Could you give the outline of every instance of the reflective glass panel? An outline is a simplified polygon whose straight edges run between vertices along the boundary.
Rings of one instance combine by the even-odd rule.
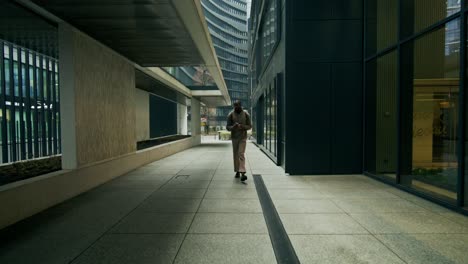
[[[402,36],[406,37],[419,32],[428,27],[460,11],[461,4],[461,0],[405,0],[401,1],[402,5],[401,9],[402,15]]]
[[[457,19],[448,23],[442,27],[404,46],[404,55],[411,55],[413,62],[412,67],[407,70],[403,69],[404,108],[402,118],[402,174],[401,179],[403,184],[451,201],[455,201],[457,197],[456,193],[458,168],[457,157],[457,138],[459,106],[458,107],[459,85],[459,35],[452,32],[459,32],[461,20]]]
[[[379,176],[385,177],[395,181],[397,161],[397,88],[397,52],[396,50],[368,63],[366,67],[366,140],[366,171],[370,172]]]
[[[397,42],[398,12],[398,0],[368,0],[367,2],[366,39],[366,55],[372,55],[381,50],[396,43]]]

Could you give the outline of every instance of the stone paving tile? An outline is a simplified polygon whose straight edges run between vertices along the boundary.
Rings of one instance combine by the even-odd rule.
[[[332,199],[353,199],[357,198],[376,199],[399,199],[399,197],[395,195],[384,190],[377,190],[366,188],[338,188],[334,189],[330,188],[323,188],[317,187],[317,190],[321,191],[324,195]]]
[[[186,180],[180,179],[182,180],[172,180],[162,187],[162,189],[177,189],[192,188],[196,189],[207,188],[211,181],[207,180]]]
[[[297,214],[284,214],[283,212],[280,216],[287,233],[291,235],[298,234],[369,234],[360,224],[346,214]]]
[[[276,262],[252,175],[260,172],[272,199],[302,263],[467,263],[466,252],[468,229],[467,218],[427,201],[361,175],[316,175],[288,176],[252,144],[247,146],[247,185],[234,178],[231,144],[227,144],[208,144],[190,149],[144,166],[110,182],[33,217],[7,232],[15,239],[8,239],[0,232],[0,263],[67,263],[79,256],[73,263],[270,263]]]
[[[468,216],[465,216],[458,213],[452,212],[443,212],[439,214],[454,222],[461,225],[462,226],[468,228]]]
[[[59,264],[68,263],[85,250],[97,239],[103,234],[98,232],[70,234],[44,234],[30,233],[22,235],[18,231],[13,240],[8,240],[3,237],[0,243],[0,263],[5,264],[29,264],[33,263],[42,264]]]
[[[233,177],[231,181],[219,180],[214,180],[210,182],[209,188],[212,189],[220,188],[227,189],[238,188],[243,189],[250,188],[254,189],[255,187],[253,180],[252,181],[251,177],[244,183],[240,182],[240,179],[234,179]]]
[[[377,238],[381,241],[408,263],[427,264],[464,264],[468,263],[468,246],[468,234],[395,234],[391,235],[377,235]]]
[[[215,170],[203,169],[192,169],[194,168],[188,169],[187,168],[182,170],[177,173],[178,175],[182,175],[199,176],[203,176],[207,175],[211,176],[214,174]]]
[[[406,263],[371,235],[290,235],[291,241],[301,263],[340,264],[372,263],[387,264],[401,264]]]
[[[353,198],[355,199],[333,199],[334,202],[342,209],[346,212],[351,213],[381,212],[428,212],[428,210],[421,207],[415,204],[403,199],[371,199],[363,198],[359,199]]]
[[[108,234],[103,237],[95,244],[74,261],[73,264],[117,264],[140,263],[171,263],[175,257],[178,250],[183,240],[184,235],[144,234]]]
[[[214,263],[224,263],[241,264],[250,263],[267,264],[276,263],[276,259],[271,244],[269,235],[235,234],[189,234],[183,243],[179,253],[174,262],[178,264],[183,263],[197,264]]]
[[[223,180],[226,181],[232,181],[236,178],[234,178],[235,174],[234,171],[233,173],[227,174],[214,174],[213,178],[212,179],[212,180],[217,181]]]
[[[188,233],[201,233],[210,234],[223,233],[238,234],[236,233],[245,234],[268,234],[266,225],[263,214],[260,213],[254,214],[216,213],[197,213]]]
[[[124,181],[128,180],[133,181],[141,180],[146,181],[155,181],[166,182],[174,177],[174,175],[170,175],[152,174],[138,174],[134,173],[136,174],[128,174],[119,178],[115,180],[118,181]]]
[[[235,174],[235,171],[232,169],[223,169],[221,170],[217,170],[216,169],[215,174]]]
[[[312,200],[281,200],[277,199],[273,201],[276,208],[279,214],[288,213],[344,213],[344,211],[337,206],[332,201],[324,199]]]
[[[124,179],[126,180],[116,179],[100,187],[101,190],[127,189],[144,189],[153,190],[153,191],[158,189],[168,180],[132,180]]]
[[[219,199],[204,199],[201,204],[198,212],[202,212],[209,213],[207,212],[224,213],[262,213],[262,209],[259,201],[252,199]]]
[[[199,206],[201,202],[201,199],[177,199],[163,198],[155,196],[152,196],[146,200],[141,204],[139,206],[136,210],[139,212],[159,212],[178,213],[193,212],[197,212]]]
[[[316,190],[306,189],[291,189],[279,188],[277,189],[269,189],[269,193],[270,195],[273,200],[278,199],[282,200],[287,199],[325,199],[329,197],[327,196],[321,192]]]
[[[168,188],[170,189],[166,189],[158,190],[150,196],[158,199],[165,198],[179,199],[196,198],[203,198],[205,194],[206,190],[206,189],[202,188],[198,189],[194,188],[187,189],[189,188],[182,189],[172,188]]]
[[[114,233],[142,233],[146,234],[151,233],[169,233],[173,234],[178,233],[185,233],[187,232],[195,214],[193,213],[157,213],[135,212],[126,217],[116,226],[109,232]]]
[[[213,179],[213,175],[211,174],[200,174],[196,175],[188,175],[187,179],[194,181],[211,181]],[[181,177],[185,177],[187,175],[182,174],[177,176]]]
[[[209,188],[207,192],[206,191],[205,199],[258,199],[258,195],[255,189],[251,188],[235,188],[231,189]]]
[[[352,213],[351,216],[373,234],[409,233],[464,233],[468,230],[456,223],[451,221],[444,217],[438,214],[429,212],[421,212],[417,213],[406,212],[402,213],[383,213],[361,214],[356,214]]]
[[[269,190],[276,189],[310,189],[311,191],[318,190],[320,190],[319,189],[315,187],[315,185],[307,183],[306,181],[302,182],[282,181],[264,181],[266,186]]]

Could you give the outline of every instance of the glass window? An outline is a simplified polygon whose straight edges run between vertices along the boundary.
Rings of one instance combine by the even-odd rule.
[[[39,100],[42,96],[42,90],[40,86],[42,80],[41,73],[42,70],[41,70],[38,65],[38,67],[36,69],[37,87],[36,88],[37,95],[37,99],[39,102]]]
[[[33,66],[30,66],[29,71],[29,75],[30,81],[29,79],[30,98],[34,98],[34,68]]]
[[[10,95],[10,63],[9,59],[4,59],[4,63],[5,67],[4,72],[5,70],[5,85],[6,95]]]
[[[268,125],[269,123],[268,130],[268,136],[269,134],[268,140],[268,144],[267,149],[271,152],[272,134],[272,93],[271,86],[269,86],[268,91]]]
[[[395,50],[366,64],[366,112],[366,159],[365,170],[377,175],[395,180],[397,159],[397,74],[397,51]]]
[[[465,128],[465,143],[464,141],[465,147],[465,169],[464,174],[465,178],[464,193],[464,206],[467,207],[468,205],[468,156],[468,128],[466,127]],[[465,126],[467,126],[468,126],[468,115],[465,115]],[[468,104],[468,97],[465,96],[465,104]],[[466,68],[465,71],[465,75],[468,76],[468,68]],[[468,84],[465,84],[465,89],[467,89]],[[468,48],[468,44],[467,42],[466,48]],[[466,110],[466,105],[465,107],[465,112]],[[468,57],[468,53],[466,53],[467,55]],[[468,20],[467,23],[468,25]]]
[[[461,4],[461,0],[430,0],[432,1],[424,0],[403,0],[402,3],[402,36],[405,37],[412,35],[419,32],[428,27],[460,11]]]
[[[265,147],[266,146],[266,142],[267,132],[266,134],[267,124],[266,113],[267,113],[266,109],[267,105],[267,101],[266,92],[263,96],[263,103],[262,107],[263,109],[262,113],[263,119],[263,128],[262,143]]]
[[[3,50],[5,56],[4,63],[4,68],[0,69],[5,76],[5,82],[0,82],[1,85],[6,84],[6,87],[1,87],[1,89],[6,88],[6,111],[0,113],[0,121],[5,118],[7,125],[7,130],[0,131],[0,135],[5,135],[8,140],[8,146],[0,146],[7,151],[8,155],[5,160],[9,162],[52,154],[48,149],[57,148],[60,152],[59,143],[60,139],[59,104],[59,83],[57,71],[51,65],[57,66],[58,61],[52,58],[44,59],[43,55],[35,53],[34,51],[27,51],[13,44],[8,43]],[[53,105],[42,102],[42,95],[46,100],[53,100],[53,95],[57,95],[54,107]],[[26,58],[29,58],[29,65],[26,65]],[[13,91],[14,99],[11,95],[12,91],[10,85],[13,87]],[[22,80],[22,86],[19,85],[20,76]],[[3,159],[0,155],[0,159],[3,163]],[[30,98],[27,97],[29,91]],[[16,145],[12,143],[16,140]],[[38,97],[33,96],[36,93]]]
[[[19,95],[19,86],[18,88],[19,80],[18,63],[16,61],[13,63],[14,67],[14,94],[17,98]]]
[[[366,41],[367,55],[372,55],[381,50],[394,44],[397,42],[398,13],[398,0],[367,0],[367,8],[366,35],[367,33]]]
[[[458,104],[459,84],[459,34],[451,34],[460,29],[460,20],[456,19],[414,41],[403,46],[402,79],[402,129],[401,156],[402,184],[427,192],[433,195],[454,202],[456,198],[458,165],[457,160],[457,133],[459,108]],[[408,58],[406,62],[404,58]]]
[[[44,105],[48,98],[48,91],[47,93],[48,83],[47,72],[49,72],[45,69],[43,70],[42,71],[42,77],[43,83],[42,81],[43,87],[43,97],[44,101],[43,105]]]
[[[278,5],[277,0],[269,1],[268,6],[266,10],[259,34],[259,38],[257,48],[257,53],[259,56],[259,63],[258,67],[257,74],[260,74],[262,69],[272,54],[274,48],[276,44],[279,40],[279,32],[278,25],[279,21],[278,10],[279,6]]]
[[[25,97],[26,97],[26,89],[27,85],[26,74],[26,68],[25,64],[20,64],[22,65],[21,67],[22,83],[22,96]]]
[[[272,86],[272,93],[271,91],[272,97],[272,133],[271,131],[272,137],[272,150],[271,148],[272,153],[276,156],[277,139],[277,135],[276,131],[277,131],[276,125],[277,127],[276,116],[277,116],[276,107],[277,102],[276,97],[276,88],[274,84]]]
[[[268,145],[269,135],[269,120],[268,116],[269,110],[269,93],[268,89],[266,89],[265,94],[265,109],[264,113],[265,125],[265,141],[264,146],[266,149]]]

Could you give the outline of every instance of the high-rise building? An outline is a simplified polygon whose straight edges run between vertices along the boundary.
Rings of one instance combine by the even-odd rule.
[[[201,0],[202,5],[215,50],[217,55],[230,96],[233,102],[237,100],[241,101],[245,109],[249,109],[250,101],[250,90],[248,84],[248,74],[247,70],[248,58],[247,9],[247,3],[243,0]],[[228,107],[209,108],[207,116],[209,127],[222,127],[226,125],[226,118],[232,107]]]

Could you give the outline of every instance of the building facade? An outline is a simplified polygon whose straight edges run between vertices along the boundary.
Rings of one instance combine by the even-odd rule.
[[[243,104],[244,108],[250,110],[250,89],[248,85],[248,73],[247,69],[248,59],[248,51],[247,16],[247,4],[245,0],[202,0],[201,3],[204,11],[205,17],[222,72],[232,101],[240,100]],[[233,108],[229,107],[208,108],[206,114],[207,120],[209,127],[225,128],[226,120],[228,114]]]
[[[0,40],[0,73],[0,126],[1,144],[0,163],[6,163],[35,158],[55,155],[61,153],[60,130],[60,110],[58,80],[58,62],[55,58],[14,44],[10,42]]]
[[[466,80],[466,1],[453,0],[447,1],[394,0],[390,1],[362,0],[307,1],[260,0],[252,2],[249,30],[250,37],[249,65],[257,144],[279,165],[291,174],[341,174],[364,173],[400,188],[460,211],[467,205],[468,175],[466,171]]]

